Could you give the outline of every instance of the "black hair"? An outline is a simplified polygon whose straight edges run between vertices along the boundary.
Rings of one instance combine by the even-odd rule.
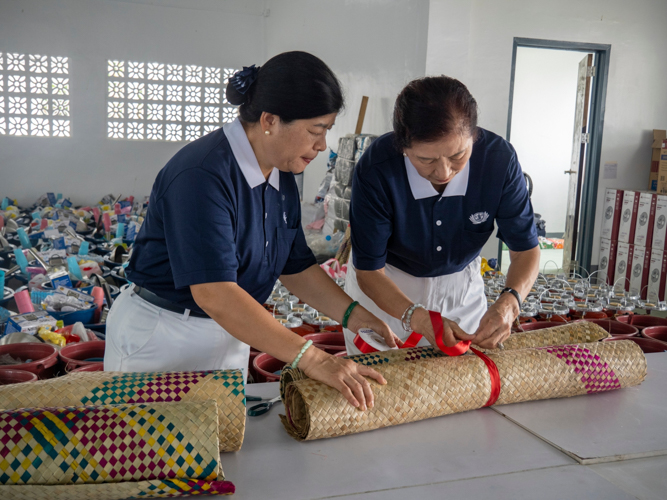
[[[230,80],[225,91],[227,101],[234,105],[240,105],[239,112],[241,120],[247,123],[257,123],[264,112],[275,114],[285,123],[300,119],[307,119],[339,112],[344,106],[344,99],[341,84],[330,68],[320,59],[306,52],[294,51],[276,55],[259,68],[256,80],[250,86],[245,94],[239,93]]]
[[[442,75],[435,77],[425,77],[411,81],[398,95],[394,108],[393,123],[395,143],[399,150],[411,147],[413,141],[420,142],[430,142],[435,141],[452,133],[469,133],[475,140],[477,133],[478,108],[476,101],[463,83],[453,78]]]

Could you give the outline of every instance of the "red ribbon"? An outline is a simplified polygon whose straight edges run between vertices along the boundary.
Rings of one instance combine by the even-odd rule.
[[[490,396],[484,407],[490,406],[496,403],[500,394],[501,386],[499,372],[497,366],[488,356],[474,348],[470,347],[472,341],[461,341],[451,347],[445,345],[443,339],[444,326],[441,314],[433,311],[429,311],[430,317],[434,331],[437,346],[441,351],[450,356],[458,356],[466,353],[469,349],[485,363],[489,372],[491,383],[491,391]],[[367,354],[377,352],[377,350],[368,344],[357,334],[354,339],[353,343],[362,353]],[[424,337],[420,334],[413,332],[404,343],[401,349],[405,349],[415,347],[419,341]]]

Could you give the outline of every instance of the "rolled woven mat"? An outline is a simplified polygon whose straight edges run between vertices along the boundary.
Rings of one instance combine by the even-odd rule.
[[[438,356],[431,350],[414,348],[402,351],[403,359],[389,362],[381,358],[386,352],[367,355],[376,357],[372,365],[389,382],[383,386],[371,381],[375,398],[375,407],[363,412],[352,407],[338,391],[312,379],[297,380],[288,384],[285,390],[285,405],[287,416],[281,415],[281,421],[289,434],[299,440],[311,440],[346,435],[480,408],[489,402],[492,391],[490,371],[482,358],[470,353],[455,357]],[[497,366],[500,381],[500,393],[495,404],[499,405],[532,400],[566,397],[610,390],[637,385],[646,377],[646,359],[640,348],[633,341],[619,341],[498,351],[488,354],[488,358]]]
[[[531,347],[539,347],[557,345],[564,345],[595,342],[607,338],[611,335],[597,324],[584,321],[561,325],[560,326],[533,331],[513,333],[504,343],[504,350],[513,350]],[[364,354],[349,356],[353,361],[370,366],[404,360],[406,351],[398,349],[369,354]],[[290,382],[307,378],[301,369],[293,369],[288,365],[282,370],[280,382],[280,393],[284,403],[285,388]],[[433,347],[420,347],[407,350],[413,353],[423,353],[423,356],[435,356],[446,357],[446,355]],[[494,352],[499,352],[499,350],[484,349],[476,347],[480,351],[489,353]]]
[[[0,411],[0,499],[47,498],[51,500],[92,499],[113,499],[133,497],[155,497],[234,493],[234,485],[225,481],[219,462],[218,437],[218,409],[215,400],[198,402],[159,403],[81,407],[35,408]]]
[[[218,407],[218,411],[220,452],[239,451],[243,443],[246,413],[243,376],[241,370],[227,370],[225,371],[157,373],[90,372],[74,372],[62,377],[25,384],[17,384],[0,387],[0,409],[35,408],[66,406],[94,406],[114,404],[145,403],[216,400]]]

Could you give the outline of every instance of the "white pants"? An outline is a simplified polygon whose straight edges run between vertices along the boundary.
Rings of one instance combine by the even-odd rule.
[[[464,270],[453,274],[429,278],[414,277],[390,265],[385,265],[385,273],[411,301],[424,305],[427,309],[440,312],[444,317],[457,322],[466,333],[474,333],[487,309],[487,302],[484,291],[484,283],[480,272],[481,258],[477,257]],[[345,291],[354,300],[386,323],[399,338],[406,340],[410,333],[404,331],[400,320],[389,315],[378,307],[374,302],[361,291],[358,284],[355,270],[350,256],[347,273]],[[355,335],[352,331],[344,328],[347,354],[359,354],[360,352],[353,342]],[[430,345],[424,337],[417,346],[424,346]]]
[[[246,380],[250,347],[231,335],[212,319],[189,316],[172,312],[156,306],[146,301],[134,293],[132,284],[118,296],[109,313],[107,320],[104,371],[143,372],[219,370],[226,369],[241,369]]]

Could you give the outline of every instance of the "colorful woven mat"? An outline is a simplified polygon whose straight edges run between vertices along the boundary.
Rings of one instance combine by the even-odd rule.
[[[101,405],[190,401],[195,402],[213,400],[217,402],[218,410],[220,452],[239,451],[243,442],[246,415],[244,385],[242,372],[238,370],[226,371],[155,373],[88,372],[74,372],[62,377],[25,384],[17,384],[0,387],[0,409],[6,410],[20,408],[41,408],[63,406],[97,406]]]
[[[480,408],[489,400],[492,388],[489,370],[481,358],[472,354],[455,357],[440,356],[431,350],[415,348],[402,351],[385,352],[352,357],[356,361],[370,365],[384,376],[388,383],[383,386],[371,381],[375,398],[375,407],[366,411],[360,411],[351,406],[338,391],[312,379],[295,380],[286,385],[284,400],[287,415],[281,415],[281,421],[289,434],[299,440],[309,440],[346,435]],[[487,352],[488,357],[496,365],[500,378],[500,393],[497,405],[533,400],[567,397],[617,389],[641,384],[646,375],[646,359],[638,345],[631,341],[616,341]],[[401,360],[396,359],[396,352],[402,356]]]
[[[504,351],[520,349],[530,347],[537,347],[586,343],[599,341],[609,337],[609,333],[595,323],[581,321],[560,326],[533,331],[513,333],[504,343]],[[391,363],[403,360],[408,352],[413,356],[428,357],[443,357],[447,355],[432,347],[418,347],[404,350],[391,350],[367,354],[360,354],[347,357],[358,363],[373,367],[377,365]],[[282,369],[280,384],[280,393],[284,403],[285,399],[285,389],[290,382],[307,378],[303,371],[297,368],[293,369],[288,365]],[[480,351],[488,353],[501,352],[497,350],[484,349],[474,346]]]
[[[233,493],[233,484],[225,482],[219,462],[217,403],[213,400],[198,402],[156,403],[143,404],[20,409],[0,411],[0,498],[93,498],[151,497]]]

